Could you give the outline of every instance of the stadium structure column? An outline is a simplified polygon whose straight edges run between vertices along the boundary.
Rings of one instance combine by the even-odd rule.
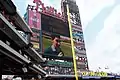
[[[80,71],[84,71],[89,70],[88,65],[87,57],[86,52],[85,44],[84,39],[82,27],[80,16],[79,9],[77,5],[75,0],[61,0],[61,8],[62,14],[63,14],[65,19],[67,20],[67,16],[68,18],[67,14],[67,10],[66,6],[67,8],[66,4],[68,4],[69,8],[70,15],[70,19],[72,27],[72,33],[74,41],[75,47],[74,45],[75,52],[77,59],[77,68],[79,69],[77,69],[80,73]]]
[[[35,10],[37,9],[32,8],[35,6],[28,5],[27,10],[27,11],[24,16],[24,18],[27,23],[31,29],[33,33],[32,34],[32,38],[31,36],[30,41],[33,45],[33,48],[38,52],[42,52],[42,47],[41,49],[42,45],[41,44],[42,42],[41,33],[42,35],[41,31],[42,33],[41,28],[41,14],[37,11]]]
[[[2,73],[3,61],[4,58],[1,54],[0,57],[0,80],[2,80]]]

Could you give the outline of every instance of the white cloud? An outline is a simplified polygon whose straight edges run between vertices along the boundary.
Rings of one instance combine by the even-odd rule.
[[[81,19],[82,21],[83,30],[85,30],[86,27],[89,21],[90,22],[104,7],[110,6],[114,4],[114,0],[76,0],[77,3],[79,7]]]
[[[120,73],[120,62],[119,58],[120,54],[119,55],[120,51],[120,22],[119,24],[120,18],[120,5],[118,5],[118,7],[117,5],[109,16],[104,22],[104,27],[99,33],[96,38],[95,42],[91,45],[88,46],[87,52],[89,63],[90,68],[95,70],[96,69],[100,66],[101,67],[109,66],[110,69],[109,70],[113,72],[117,72],[119,71]]]
[[[119,53],[120,51],[120,26],[119,28],[120,24],[119,22],[120,20],[120,6],[116,6],[113,11],[105,21],[104,24],[104,28],[100,31],[95,40],[93,44],[92,45],[88,45],[86,44],[87,49],[87,53],[89,64],[90,69],[95,70],[99,68],[97,67],[102,67],[102,71],[103,70],[105,71],[104,67],[108,66],[109,67],[109,71],[111,71],[115,72],[120,71],[119,67],[120,67]],[[85,30],[86,26],[88,23],[89,22],[104,8],[112,5],[115,3],[115,0],[76,0],[79,7],[80,11],[81,20],[83,25],[83,29]],[[54,6],[55,4],[55,3],[59,5],[60,5],[60,4],[56,2],[52,3],[51,4],[50,0],[41,0],[45,3],[45,7],[47,5]],[[26,5],[31,4],[33,4],[32,0],[26,0]],[[55,8],[60,9],[60,6],[56,6]]]

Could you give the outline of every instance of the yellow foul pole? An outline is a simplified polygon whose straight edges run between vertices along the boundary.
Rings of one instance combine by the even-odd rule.
[[[76,59],[74,47],[74,43],[72,33],[72,28],[70,18],[69,7],[67,3],[67,13],[68,17],[69,29],[71,41],[72,51],[73,58],[74,68],[75,76],[76,80],[78,80],[78,75],[77,70]]]

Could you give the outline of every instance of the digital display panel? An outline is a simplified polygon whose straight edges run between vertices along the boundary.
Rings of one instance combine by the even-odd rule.
[[[42,33],[42,37],[43,53],[45,54],[59,56],[70,56],[71,58],[72,54],[72,50],[70,36],[69,32],[69,28],[67,22],[65,22],[61,20],[57,19],[53,17],[47,16],[43,14],[41,16],[42,21],[41,22]]]

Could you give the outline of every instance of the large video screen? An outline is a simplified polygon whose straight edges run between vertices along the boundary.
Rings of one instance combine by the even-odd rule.
[[[72,50],[70,36],[69,32],[69,28],[67,22],[65,22],[59,19],[49,16],[47,16],[43,14],[41,14],[41,20],[42,36],[42,43],[43,49],[42,49],[44,54],[54,56],[66,56],[70,57],[68,56],[72,57]]]

